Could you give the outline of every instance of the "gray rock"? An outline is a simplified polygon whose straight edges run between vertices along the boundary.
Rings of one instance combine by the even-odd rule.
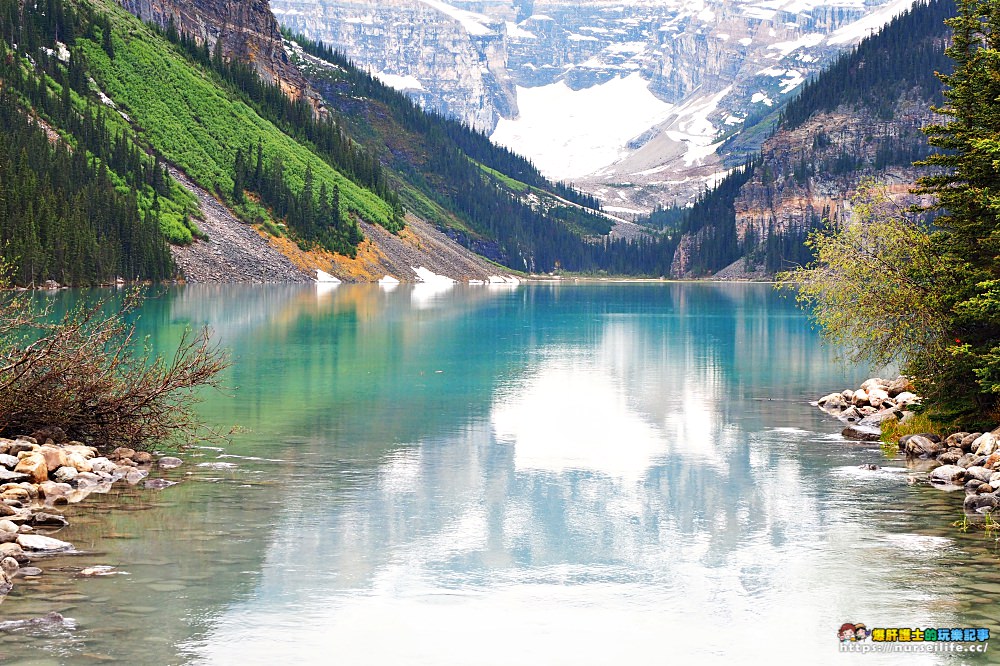
[[[34,577],[42,575],[43,571],[37,567],[21,567],[17,572],[17,577]]]
[[[865,441],[878,441],[881,436],[880,430],[876,427],[868,426],[864,426],[857,424],[853,424],[844,428],[841,433],[843,437],[854,440]]]
[[[963,432],[958,432],[950,435],[944,440],[945,445],[950,448],[961,448],[961,443],[963,440],[969,433]]]
[[[961,449],[949,449],[937,456],[937,460],[943,465],[953,465],[958,463],[963,454]]]
[[[75,623],[72,619],[66,618],[57,612],[53,611],[42,617],[18,620],[11,620],[0,622],[0,631],[10,631],[34,628],[48,627],[56,625],[61,625],[70,628],[75,628]]]
[[[894,398],[903,392],[912,391],[913,387],[912,383],[908,378],[900,376],[888,384],[887,391],[890,396]]]
[[[7,454],[0,454],[0,466],[5,467],[12,470],[18,463],[18,458],[15,456]]]
[[[44,526],[61,527],[69,525],[69,521],[64,516],[57,514],[41,512],[37,512],[32,515],[29,521],[32,526]]]
[[[73,544],[49,537],[31,534],[23,534],[18,537],[17,542],[22,548],[29,551],[54,552],[69,550],[73,548]]]
[[[943,465],[932,470],[929,476],[930,482],[934,484],[940,484],[961,485],[965,482],[966,476],[966,470],[956,465]]]
[[[992,471],[979,465],[966,468],[967,477],[977,479],[984,483],[988,483],[992,475]]]
[[[114,473],[117,468],[117,464],[105,457],[99,457],[89,460],[94,473],[98,473],[102,472],[109,473]]]
[[[28,561],[28,558],[19,544],[15,542],[16,543],[6,543],[0,544],[0,558],[5,557],[12,557],[20,563],[24,563]]]
[[[972,449],[977,455],[984,456],[988,456],[997,451],[998,446],[997,437],[990,433],[985,433],[972,443]]]
[[[995,510],[1000,503],[1000,500],[995,493],[982,494],[967,495],[963,503],[963,509],[968,513],[989,513]]]
[[[965,481],[964,488],[967,494],[976,494],[981,486],[988,485],[976,478],[972,478]]]
[[[967,452],[971,452],[973,449],[973,442],[980,437],[983,433],[975,432],[977,433],[971,433],[962,439],[961,446],[962,449]]]
[[[0,467],[0,484],[5,483],[16,483],[27,480],[30,477],[26,474],[15,472],[3,467]]]
[[[148,471],[135,468],[130,468],[125,477],[126,481],[131,485],[135,485],[140,481],[148,476]]]
[[[880,427],[884,422],[898,420],[900,414],[894,409],[885,409],[864,417],[858,424],[862,426],[869,426]]]
[[[157,464],[161,468],[166,469],[170,469],[178,467],[182,465],[183,461],[176,457],[172,457],[169,456],[160,458]]]
[[[972,453],[967,453],[960,458],[957,465],[966,468],[982,464],[987,459],[983,456],[979,456]]]
[[[908,456],[926,458],[934,457],[938,454],[944,451],[944,446],[939,442],[935,442],[927,437],[920,435],[909,435],[900,439],[900,446]]]
[[[843,421],[852,422],[858,421],[864,418],[864,414],[855,406],[851,406],[846,409],[837,416]]]
[[[79,474],[78,470],[74,467],[66,465],[59,468],[52,473],[52,478],[59,483],[69,483]]]
[[[167,480],[160,478],[155,479],[150,479],[145,482],[144,487],[148,489],[163,489],[177,484],[177,482]]]

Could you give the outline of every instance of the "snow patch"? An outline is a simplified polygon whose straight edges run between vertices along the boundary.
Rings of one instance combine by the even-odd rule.
[[[412,75],[400,75],[381,72],[377,72],[372,75],[387,86],[402,92],[413,91],[425,91],[426,89],[419,80]]]
[[[482,36],[494,34],[485,24],[489,23],[490,19],[484,15],[460,9],[452,6],[439,0],[419,0],[423,3],[443,13],[459,22],[470,35],[477,36]]]
[[[508,20],[505,24],[508,37],[519,39],[537,39],[536,35],[524,29],[519,25]]]
[[[767,48],[768,51],[774,50],[779,52],[780,55],[773,55],[770,57],[784,57],[799,49],[804,48],[814,47],[822,43],[826,36],[821,33],[809,33],[794,41],[780,42],[770,44]]]
[[[838,45],[857,42],[878,31],[895,17],[901,14],[912,6],[912,0],[893,0],[873,13],[837,30],[826,40],[829,45]]]
[[[497,143],[529,157],[546,176],[559,180],[566,180],[589,174],[617,160],[627,152],[627,142],[668,118],[674,106],[658,99],[649,91],[647,83],[638,72],[575,92],[563,82],[532,88],[516,88],[520,116],[516,119],[501,119],[491,138]]]

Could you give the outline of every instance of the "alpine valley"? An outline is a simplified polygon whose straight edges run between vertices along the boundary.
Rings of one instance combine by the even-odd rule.
[[[914,6],[817,3],[570,3],[394,1],[322,3],[284,0],[240,2],[221,0],[53,0],[36,6],[4,0],[3,111],[7,120],[0,164],[6,171],[0,233],[18,284],[95,284],[123,278],[261,282],[310,280],[316,268],[346,281],[419,280],[414,266],[457,280],[487,280],[504,270],[650,276],[761,275],[807,257],[801,241],[821,220],[849,214],[851,197],[864,177],[879,176],[904,200],[915,175],[908,165],[928,152],[920,131],[940,93],[932,71],[946,68],[944,19],[954,8],[944,0]]]

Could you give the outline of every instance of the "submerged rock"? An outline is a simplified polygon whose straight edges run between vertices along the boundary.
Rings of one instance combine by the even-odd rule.
[[[166,469],[170,469],[179,467],[184,463],[181,459],[174,457],[167,456],[167,457],[160,458],[157,464],[161,468]]]
[[[34,628],[44,628],[59,625],[69,628],[75,628],[75,623],[72,619],[66,618],[58,612],[53,611],[41,617],[19,620],[12,620],[0,622],[0,631],[10,631]]]
[[[148,489],[163,489],[177,484],[177,482],[159,478],[155,479],[149,479],[145,482],[144,487]]]

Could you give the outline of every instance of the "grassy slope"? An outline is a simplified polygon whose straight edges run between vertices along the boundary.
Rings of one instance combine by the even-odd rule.
[[[115,59],[109,59],[98,41],[78,40],[87,57],[92,72],[106,94],[128,113],[152,148],[182,169],[202,187],[229,195],[233,186],[233,171],[237,149],[263,144],[266,159],[280,154],[284,162],[286,177],[293,190],[301,190],[307,166],[312,166],[317,191],[322,183],[340,188],[342,208],[368,221],[385,225],[393,218],[391,208],[381,198],[352,182],[307,148],[288,136],[225,90],[217,79],[192,64],[170,44],[153,30],[109,0],[95,0],[93,4],[113,17]]]

